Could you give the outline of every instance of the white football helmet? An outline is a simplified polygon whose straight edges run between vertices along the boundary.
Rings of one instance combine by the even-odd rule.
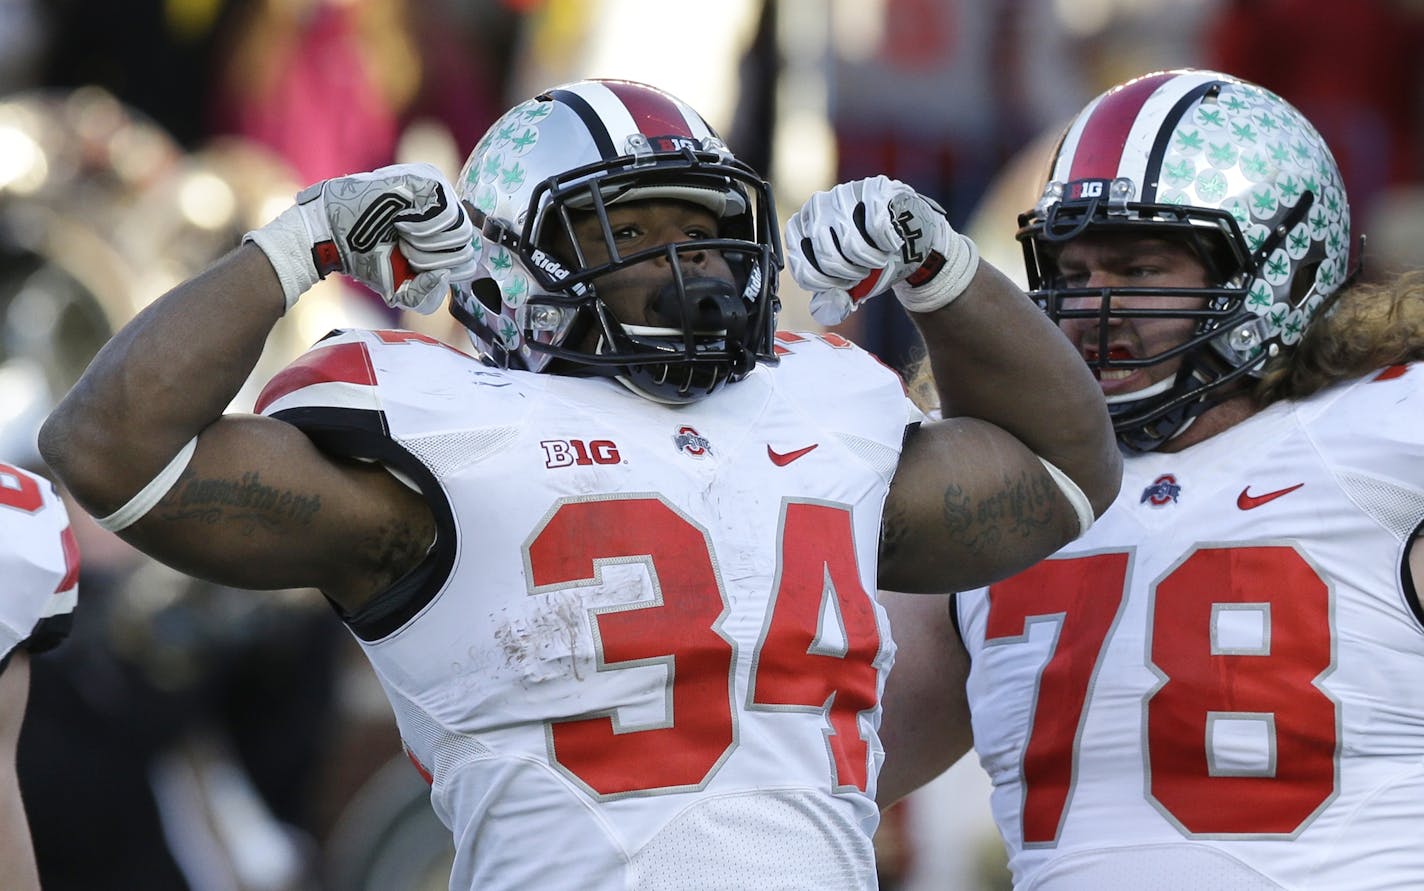
[[[1321,135],[1297,110],[1269,90],[1219,72],[1175,69],[1146,75],[1111,88],[1088,104],[1067,127],[1055,151],[1042,199],[1019,220],[1031,293],[1053,319],[1101,318],[1100,349],[1088,362],[1096,369],[1135,369],[1182,356],[1181,370],[1158,386],[1108,399],[1120,444],[1137,452],[1157,448],[1225,395],[1221,387],[1246,375],[1259,375],[1268,359],[1297,343],[1314,312],[1346,281],[1350,239],[1349,208],[1339,169]],[[1055,260],[1063,243],[1087,231],[1145,234],[1183,239],[1206,265],[1213,286],[1195,289],[1065,288]],[[1108,318],[1145,315],[1189,317],[1197,320],[1194,336],[1184,344],[1151,356],[1112,356],[1108,348]],[[1183,310],[1127,310],[1113,298],[1146,294],[1189,297]],[[1093,309],[1065,309],[1065,298],[1102,298]]]
[[[773,338],[779,305],[775,291],[782,260],[777,219],[768,185],[755,171],[736,159],[703,118],[684,102],[656,88],[624,80],[586,80],[555,88],[524,102],[502,116],[481,139],[463,167],[458,186],[480,234],[478,277],[456,289],[451,311],[468,329],[479,353],[498,365],[533,371],[613,375],[639,394],[661,402],[691,402],[747,375],[758,361],[775,362]],[[586,263],[571,228],[574,213],[594,213],[603,224],[606,244],[613,246],[606,208],[615,202],[650,198],[686,200],[709,208],[720,221],[719,237],[668,245],[593,265]],[[597,296],[597,277],[656,257],[668,259],[677,279],[658,299],[659,314],[677,323],[666,328],[621,324]],[[701,250],[719,251],[733,270],[735,282],[682,278],[677,253]],[[571,262],[550,250],[555,244],[572,244],[578,256]]]

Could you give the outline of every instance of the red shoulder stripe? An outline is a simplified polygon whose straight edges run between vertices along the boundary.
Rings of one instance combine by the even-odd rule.
[[[281,397],[313,384],[334,382],[373,386],[377,380],[366,345],[358,342],[340,344],[314,349],[300,357],[270,380],[257,399],[255,409],[259,414]]]

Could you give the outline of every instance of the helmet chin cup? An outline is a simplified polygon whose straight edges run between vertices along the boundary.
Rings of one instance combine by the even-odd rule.
[[[1174,378],[1164,378],[1144,388],[1130,392],[1110,395],[1105,396],[1105,401],[1109,406],[1120,405],[1126,405],[1157,396],[1170,390],[1173,386]]]
[[[678,279],[670,282],[659,291],[652,304],[653,313],[671,327],[695,334],[722,334],[729,343],[744,341],[748,320],[747,307],[730,281],[711,278]]]
[[[747,344],[749,315],[747,305],[732,282],[713,278],[682,279],[680,275],[659,290],[651,305],[652,313],[662,325],[658,327],[617,324],[610,326],[611,338],[601,340],[598,353],[612,356],[629,355],[658,356],[662,361],[631,362],[616,369],[615,377],[635,392],[655,401],[674,404],[696,401],[727,383],[741,379],[753,370],[759,357]]]

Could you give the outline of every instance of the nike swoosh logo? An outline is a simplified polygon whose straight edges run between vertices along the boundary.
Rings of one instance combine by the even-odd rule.
[[[770,445],[767,446],[767,454],[771,461],[778,466],[785,466],[809,453],[818,447],[818,443],[792,451],[784,453],[779,453],[772,449]]]
[[[1302,487],[1305,483],[1301,483],[1285,488],[1259,495],[1249,495],[1249,485],[1242,490],[1237,500],[1237,506],[1242,511],[1254,509],[1292,492]]]

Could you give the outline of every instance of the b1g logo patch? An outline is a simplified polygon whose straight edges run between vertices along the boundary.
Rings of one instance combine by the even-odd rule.
[[[711,445],[709,440],[704,437],[694,428],[687,425],[679,426],[673,438],[676,448],[692,457],[701,458],[711,453]]]
[[[1144,489],[1140,503],[1149,503],[1155,507],[1161,507],[1178,501],[1181,488],[1172,474],[1162,474],[1151,484]]]
[[[621,457],[617,446],[613,441],[604,439],[586,441],[574,439],[572,440],[544,440],[540,444],[545,453],[546,461],[545,468],[552,469],[573,466],[607,465],[620,463]]]
[[[1087,179],[1070,182],[1067,187],[1066,200],[1077,200],[1101,197],[1107,190],[1107,181],[1099,179]]]
[[[669,152],[680,152],[687,148],[695,152],[703,149],[698,140],[689,136],[677,135],[648,136],[648,144],[654,152],[664,153]]]

